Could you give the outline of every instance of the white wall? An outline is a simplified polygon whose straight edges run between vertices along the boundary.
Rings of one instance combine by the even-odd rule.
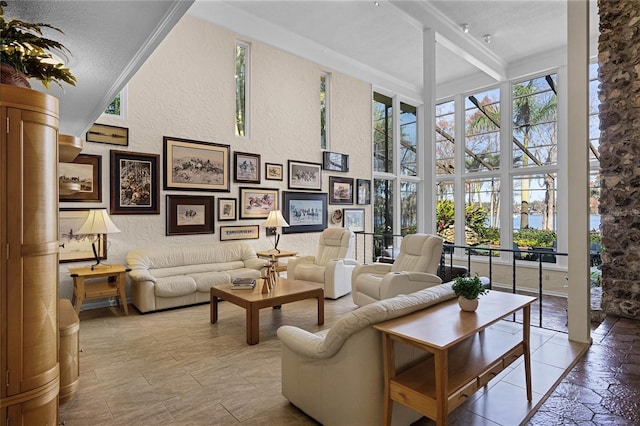
[[[350,155],[350,173],[323,172],[323,191],[327,192],[329,175],[371,179],[372,150],[371,141],[371,86],[364,82],[240,36],[190,16],[185,15],[128,84],[127,119],[103,118],[98,122],[129,128],[129,147],[86,142],[82,153],[102,155],[102,203],[61,203],[59,207],[109,207],[110,179],[110,150],[160,154],[161,176],[163,160],[163,136],[231,145],[231,162],[235,151],[261,154],[261,187],[287,190],[287,159],[322,163],[322,153],[319,147],[319,80],[321,71],[331,73],[330,100],[330,150]],[[184,236],[165,236],[165,195],[170,194],[211,195],[226,198],[238,198],[240,186],[258,186],[234,183],[231,173],[231,192],[163,191],[160,178],[160,215],[111,215],[112,220],[123,232],[108,236],[109,243],[107,263],[124,263],[127,251],[143,247],[211,243],[219,244],[219,225],[261,224],[264,220],[239,220],[235,222],[218,222],[216,210],[215,234]],[[236,138],[234,132],[235,95],[234,67],[236,39],[251,43],[250,100],[250,129],[248,138]],[[302,254],[314,254],[319,233],[282,235],[279,247],[297,251]],[[92,262],[60,264],[60,298],[71,298],[73,286],[67,268],[87,265]],[[264,162],[284,164],[284,181],[264,181]],[[262,226],[260,240],[246,240],[258,250],[272,248],[272,241],[266,238]],[[337,226],[330,219],[333,211],[344,208],[362,207],[353,205],[329,205],[329,226]],[[371,231],[371,206],[366,206],[366,230]],[[85,303],[82,307],[91,307],[92,303]]]

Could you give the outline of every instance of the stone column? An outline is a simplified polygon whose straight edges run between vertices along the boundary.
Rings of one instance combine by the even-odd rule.
[[[609,314],[631,318],[640,318],[640,0],[598,0],[600,19],[599,55],[600,104],[600,155],[602,191],[600,200],[601,226],[604,250],[602,257],[603,299],[603,309]]]

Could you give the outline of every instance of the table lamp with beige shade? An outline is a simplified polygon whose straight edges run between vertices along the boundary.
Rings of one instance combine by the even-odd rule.
[[[277,231],[277,227],[289,227],[289,225],[283,216],[280,210],[271,210],[266,220],[263,224],[264,227],[267,228],[267,233],[272,232],[274,236],[274,249],[279,253],[281,252],[277,247],[280,239],[280,235]]]
[[[99,258],[100,248],[101,234],[108,234],[121,232],[111,220],[107,213],[106,209],[91,209],[85,222],[75,234],[95,234],[96,238],[92,243],[93,252],[97,263],[91,266],[92,270],[101,265],[100,256]],[[96,250],[96,239],[98,243],[98,247]]]

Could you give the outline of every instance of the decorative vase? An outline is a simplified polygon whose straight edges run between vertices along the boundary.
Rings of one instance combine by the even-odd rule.
[[[462,296],[458,296],[458,303],[462,311],[473,312],[477,310],[478,304],[478,299],[468,299]]]
[[[31,87],[28,79],[24,73],[18,71],[13,67],[7,63],[1,62],[0,65],[0,82],[4,84],[31,89]]]

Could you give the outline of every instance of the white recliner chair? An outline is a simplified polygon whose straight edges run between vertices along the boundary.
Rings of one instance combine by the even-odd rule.
[[[442,283],[441,278],[437,274],[442,252],[443,239],[437,236],[426,234],[411,234],[404,237],[401,243],[399,255],[392,264],[384,263],[376,263],[356,266],[352,273],[352,297],[355,304],[361,306],[380,300],[387,299],[400,294],[409,294]]]
[[[324,298],[336,299],[351,292],[351,273],[358,263],[351,258],[355,239],[355,235],[351,230],[342,228],[327,228],[320,235],[317,251],[315,256],[294,257],[289,260],[287,266],[287,278],[307,282],[324,287]]]

